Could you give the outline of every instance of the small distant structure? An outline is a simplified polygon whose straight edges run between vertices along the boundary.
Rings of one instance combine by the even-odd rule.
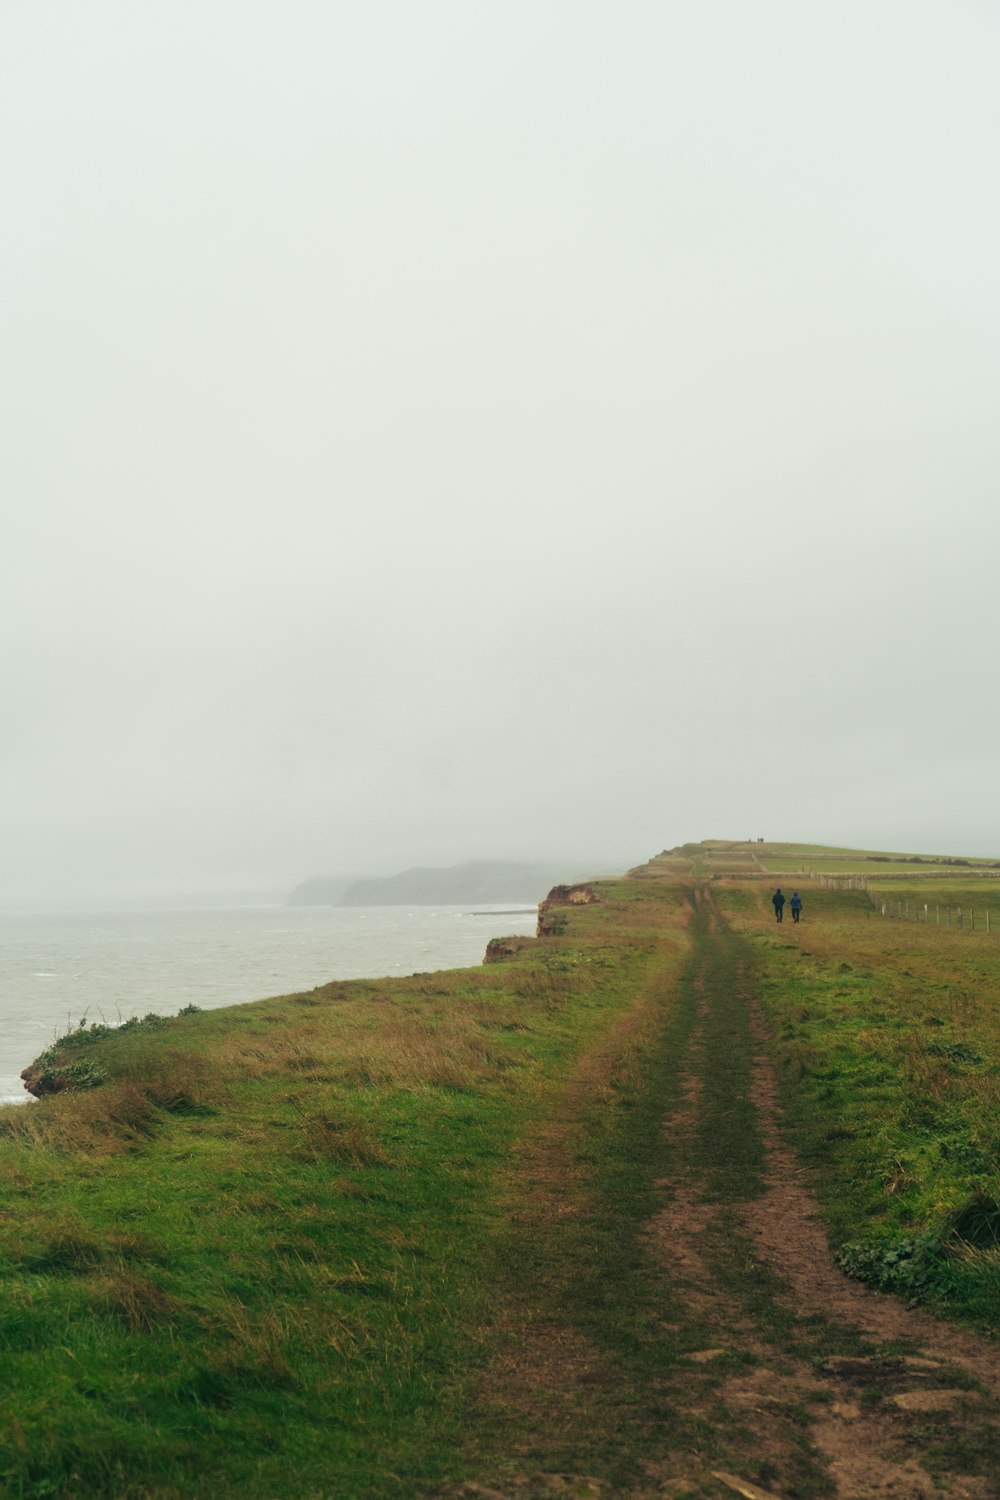
[[[757,839],[757,843],[762,845],[765,841],[763,837],[758,837]]]

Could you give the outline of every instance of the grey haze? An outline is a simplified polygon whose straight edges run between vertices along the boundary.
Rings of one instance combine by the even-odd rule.
[[[595,0],[286,0],[36,2],[5,6],[0,24],[2,484],[4,902],[288,888],[311,874],[374,874],[483,857],[625,866],[686,837],[762,835],[953,852],[1000,852],[994,760],[1000,360],[1000,109],[996,87],[1000,14],[990,3]]]

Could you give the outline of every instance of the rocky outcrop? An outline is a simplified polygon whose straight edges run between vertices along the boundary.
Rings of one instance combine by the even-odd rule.
[[[20,1072],[20,1076],[25,1088],[28,1093],[37,1098],[47,1093],[56,1091],[43,1081],[44,1070],[39,1067],[37,1063],[33,1063]]]
[[[485,963],[498,963],[513,957],[534,942],[534,938],[524,935],[512,935],[492,938],[488,943],[483,961]]]
[[[558,885],[552,888],[548,895],[539,907],[537,933],[539,937],[559,934],[565,930],[565,912],[559,909],[567,907],[594,904],[600,899],[591,884],[581,883],[573,885]]]
[[[36,1098],[71,1090],[77,1091],[97,1087],[107,1080],[103,1070],[89,1062],[81,1060],[60,1065],[44,1061],[44,1055],[21,1072],[20,1076],[27,1092]]]

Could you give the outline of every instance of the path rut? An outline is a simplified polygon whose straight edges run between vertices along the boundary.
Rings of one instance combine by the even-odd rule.
[[[722,1407],[752,1413],[757,1448],[776,1477],[762,1494],[795,1495],[802,1486],[790,1472],[792,1456],[779,1410],[795,1404],[810,1414],[809,1439],[829,1492],[840,1500],[863,1500],[884,1495],[906,1500],[991,1496],[999,1493],[996,1474],[966,1474],[945,1459],[947,1449],[976,1448],[983,1429],[995,1431],[1000,1368],[994,1346],[850,1280],[837,1269],[804,1172],[781,1132],[776,1081],[767,1056],[766,1024],[751,991],[741,944],[726,928],[707,893],[700,893],[696,929],[700,952],[693,983],[702,994],[698,1026],[690,1042],[685,1103],[664,1125],[679,1146],[677,1175],[661,1183],[668,1199],[652,1228],[658,1252],[684,1276],[698,1263],[691,1299],[712,1299],[714,1322],[733,1330],[721,1349],[736,1347],[754,1356],[754,1370],[735,1377],[721,1389]],[[705,1046],[705,1019],[729,1005],[730,995],[747,1020],[752,1058],[748,1092],[762,1149],[760,1186],[741,1204],[715,1202],[705,1190],[704,1157],[692,1148],[697,1135],[713,1128],[713,1117],[691,1112],[689,1101],[705,1098],[698,1074],[715,1065]],[[771,1318],[761,1317],[759,1301],[719,1274],[718,1232],[751,1245],[750,1279],[770,1281]],[[858,1353],[822,1357],[822,1346],[839,1330],[858,1343]],[[737,1476],[715,1476],[724,1488],[750,1494],[754,1484]],[[785,1337],[778,1337],[773,1312],[787,1314]]]

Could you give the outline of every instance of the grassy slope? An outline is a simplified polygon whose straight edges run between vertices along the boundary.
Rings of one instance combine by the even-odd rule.
[[[1000,1079],[996,1009],[1000,940],[877,918],[864,892],[821,891],[804,882],[805,922],[776,929],[759,866],[736,844],[693,846],[651,862],[630,881],[599,886],[600,904],[551,912],[556,932],[495,966],[377,983],[352,983],[71,1042],[63,1058],[95,1086],[0,1115],[0,1369],[0,1486],[12,1496],[194,1497],[223,1494],[361,1497],[417,1496],[505,1451],[627,1477],[649,1441],[674,1440],[658,1371],[694,1378],[686,1353],[705,1339],[682,1304],[664,1324],[672,1286],[650,1280],[642,1236],[671,1147],[657,1126],[681,1085],[678,1070],[695,1003],[682,882],[731,870],[712,885],[756,968],[757,990],[771,1018],[787,1107],[837,1243],[863,1242],[855,1268],[979,1323],[996,1324],[998,1259],[989,1206],[1000,1194]],[[464,1419],[486,1360],[523,1333],[510,1311],[527,1297],[531,1315],[586,1343],[614,1374],[585,1402],[538,1412],[536,1391],[515,1423],[485,1407],[472,1445]],[[742,1193],[753,1176],[753,1125],[735,1119],[705,1137],[704,1182]],[[738,1004],[722,1036],[706,1038],[704,1090],[730,1094],[723,1067],[746,1067]],[[706,1424],[673,1435],[708,1454],[728,1439]]]
[[[336,984],[301,994],[70,1041],[57,1059],[90,1086],[0,1116],[0,1341],[5,1352],[0,1414],[0,1475],[6,1495],[272,1496],[293,1487],[296,1496],[421,1495],[459,1462],[466,1386],[494,1338],[489,1308],[509,1231],[511,1151],[555,1113],[580,1058],[620,1033],[623,1056],[649,1051],[671,1008],[671,983],[686,948],[676,895],[631,884],[601,886],[600,905],[552,911],[553,932],[502,964],[394,981]],[[592,1122],[598,1136],[616,1115],[613,1096]]]

